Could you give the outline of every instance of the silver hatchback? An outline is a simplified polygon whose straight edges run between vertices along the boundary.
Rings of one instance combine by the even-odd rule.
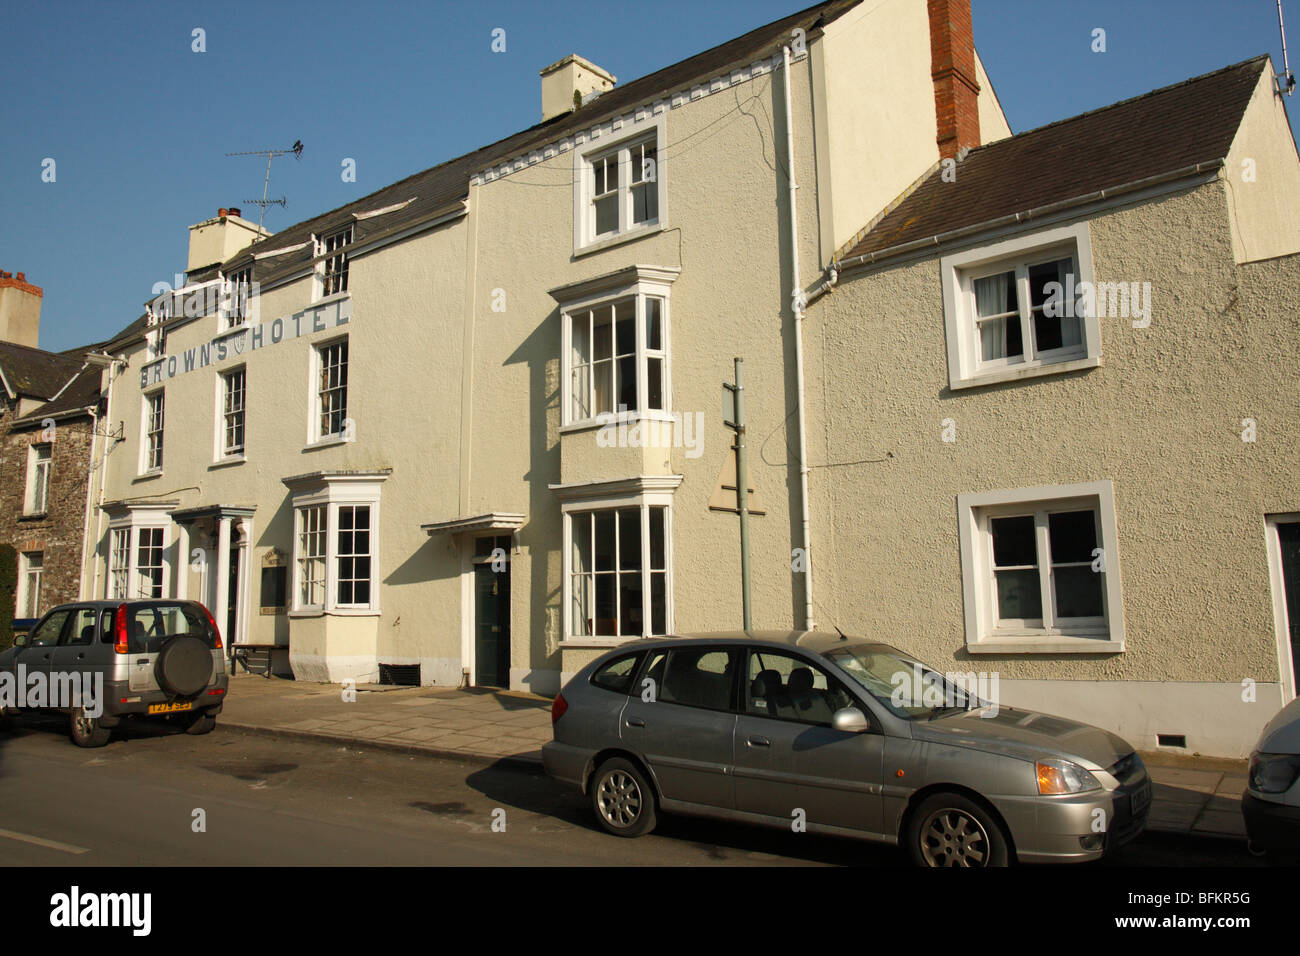
[[[587,793],[602,828],[628,838],[651,832],[660,811],[702,815],[901,844],[915,864],[934,866],[979,866],[1096,859],[1136,837],[1145,826],[1153,789],[1135,749],[1112,733],[1067,719],[996,705],[889,645],[815,631],[730,633],[646,640],[608,652],[576,673],[552,705],[553,739],[542,748],[548,774]]]

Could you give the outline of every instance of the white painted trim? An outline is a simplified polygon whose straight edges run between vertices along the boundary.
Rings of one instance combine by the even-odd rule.
[[[970,306],[972,273],[1004,264],[1008,266],[1058,247],[1071,250],[1077,264],[1076,283],[1095,281],[1088,221],[1021,234],[1014,237],[939,257],[949,377],[949,386],[952,390],[1096,367],[1101,364],[1101,333],[1095,306],[1084,317],[1084,355],[1059,361],[1024,362],[995,369],[978,369],[979,339]]]
[[[1275,633],[1282,698],[1284,703],[1293,700],[1297,695],[1295,676],[1296,663],[1292,659],[1289,615],[1281,563],[1280,539],[1278,533],[1278,524],[1300,522],[1300,512],[1265,515],[1265,541],[1275,625]]]
[[[1034,653],[1045,654],[1122,653],[1125,647],[1122,581],[1112,481],[1105,479],[1096,481],[958,494],[957,503],[966,641],[968,653]],[[1072,502],[1097,505],[1105,567],[1106,637],[1054,634],[1028,628],[1022,633],[992,630],[992,594],[985,585],[991,578],[981,516],[990,509],[1008,505],[1040,506],[1046,503]]]

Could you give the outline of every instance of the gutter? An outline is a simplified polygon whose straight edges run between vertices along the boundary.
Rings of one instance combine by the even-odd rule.
[[[960,238],[1007,226],[1042,218],[1060,212],[1111,199],[1148,188],[1218,170],[1226,164],[1223,158],[1208,162],[1201,162],[1164,173],[1023,211],[894,246],[833,263],[831,268],[841,272],[868,265],[916,251],[933,248]],[[817,298],[825,292],[819,288]]]

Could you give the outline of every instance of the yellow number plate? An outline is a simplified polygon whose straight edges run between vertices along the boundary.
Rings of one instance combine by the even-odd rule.
[[[174,702],[172,703],[147,705],[147,714],[161,714],[188,711],[192,709],[192,702]]]

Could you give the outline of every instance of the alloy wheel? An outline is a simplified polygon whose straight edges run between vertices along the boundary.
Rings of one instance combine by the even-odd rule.
[[[621,770],[613,770],[602,778],[598,791],[598,804],[601,814],[610,825],[621,829],[633,825],[641,813],[642,797],[638,784],[630,775]]]
[[[963,810],[952,808],[945,808],[936,811],[928,817],[920,832],[920,849],[925,862],[931,867],[987,867],[990,851],[989,838],[979,820]]]

